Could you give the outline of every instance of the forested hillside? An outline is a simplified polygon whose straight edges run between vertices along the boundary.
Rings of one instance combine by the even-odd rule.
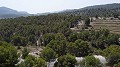
[[[99,25],[101,27],[97,21],[98,25],[92,24],[90,23],[96,23],[96,20],[93,21],[89,16],[93,16],[96,17],[97,20],[101,20],[101,22],[105,21],[106,17],[104,17],[105,19],[99,19],[98,16],[105,16],[119,15],[119,4],[112,4],[115,5],[115,8],[110,8],[111,4],[109,5],[99,6],[83,9],[77,11],[77,10],[64,13],[52,14],[47,15],[35,16],[22,17],[5,19],[0,19],[0,67],[49,67],[51,63],[52,63],[54,67],[77,67],[75,66],[82,67],[119,67],[120,65],[120,34],[111,33],[108,29],[101,28],[97,29],[93,28]],[[104,58],[106,62],[101,62],[100,58],[96,58],[95,56],[106,57]],[[119,28],[119,24],[117,23],[113,26],[116,28],[112,30],[114,30]],[[76,32],[71,29],[72,28],[81,28],[80,30]],[[111,18],[112,22],[116,19],[119,21],[116,22],[120,22],[118,18]],[[36,49],[30,50],[30,49],[34,47]],[[82,59],[79,62],[77,58]],[[82,27],[78,27],[78,25],[80,26]],[[89,15],[88,16],[84,16],[87,15]],[[108,24],[107,22],[105,23]]]
[[[81,16],[71,15],[51,14],[52,15],[40,16],[34,16],[24,17],[5,19],[1,19],[0,22],[0,67],[9,67],[7,66],[16,67],[45,67],[50,64],[46,64],[49,63],[50,63],[52,59],[54,59],[58,58],[58,62],[55,62],[54,66],[57,67],[75,67],[75,65],[81,65],[85,66],[84,63],[86,61],[77,62],[75,58],[76,57],[85,57],[86,60],[88,60],[87,67],[92,66],[92,67],[97,66],[97,67],[108,66],[115,66],[119,65],[120,60],[120,50],[119,41],[120,35],[118,34],[113,34],[109,32],[110,31],[105,29],[95,30],[83,30],[78,32],[80,33],[75,32],[70,29],[78,24],[78,19],[79,21],[81,20]],[[23,48],[22,50],[21,46],[26,47],[30,45],[32,46],[36,46],[42,49],[44,49],[36,55],[38,55],[38,57],[33,56],[28,53],[30,52],[28,48]],[[99,60],[92,56],[94,55],[101,55],[106,57],[107,61],[107,63],[106,64],[102,64]],[[89,26],[90,22],[89,18],[87,16],[87,20],[86,18],[84,19],[85,21],[86,26]],[[21,58],[25,61],[17,63],[19,62],[17,61],[21,61],[17,58]],[[21,53],[20,53],[16,51],[20,49],[21,49]],[[37,41],[41,42],[39,44],[41,45],[37,45]],[[15,45],[17,48],[17,49],[14,47]],[[70,59],[65,59],[68,58]],[[95,60],[90,60],[93,59]]]
[[[9,42],[13,42],[14,45],[19,45],[17,44],[23,45],[21,44],[27,45],[28,42],[32,42],[34,45],[40,36],[41,35],[45,34],[46,33],[54,33],[52,34],[58,33],[62,33],[67,36],[68,34],[69,36],[70,31],[69,27],[72,27],[74,23],[75,25],[76,21],[80,19],[80,17],[78,16],[71,16],[73,15],[69,16],[62,15],[52,14],[54,15],[42,16],[37,16],[23,17],[12,19],[13,18],[9,19],[4,19],[0,20],[0,31],[1,37],[0,39],[3,41]],[[24,39],[24,41],[21,41],[25,43],[17,42],[16,43],[16,39]],[[27,44],[26,42],[27,40]]]
[[[89,6],[84,8],[72,10],[67,10],[69,11],[62,12],[62,14],[72,14],[76,15],[89,16],[93,17],[97,16],[108,17],[116,15],[120,15],[120,4],[118,3],[114,3],[112,4],[101,5]]]

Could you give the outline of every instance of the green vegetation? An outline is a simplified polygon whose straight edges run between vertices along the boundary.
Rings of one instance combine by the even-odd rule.
[[[29,50],[26,48],[25,47],[22,51],[22,58],[25,59],[25,57],[29,54]]]
[[[25,60],[16,66],[21,67],[46,67],[47,63],[54,59],[58,58],[57,61],[59,61],[55,63],[55,67],[75,67],[75,66],[77,63],[75,57],[85,57],[85,59],[79,64],[84,66],[84,63],[86,63],[87,67],[100,67],[102,66],[99,60],[89,55],[102,55],[106,57],[108,61],[108,65],[111,66],[118,66],[120,61],[119,62],[120,55],[119,51],[120,51],[119,41],[117,40],[120,38],[120,34],[116,34],[110,33],[110,31],[106,29],[92,30],[88,30],[84,29],[80,31],[76,32],[73,31],[69,28],[73,28],[77,26],[79,20],[80,21],[81,20],[81,16],[71,15],[51,14],[52,15],[40,16],[35,16],[23,17],[7,19],[1,19],[0,22],[0,41],[6,41],[0,43],[0,67],[8,67],[8,65],[12,67],[14,67],[16,63],[17,65],[18,60],[17,49],[15,48],[17,45],[18,49],[22,51],[22,56],[21,58]],[[42,51],[38,53],[40,57],[36,57],[29,55],[29,49],[25,48],[24,49],[20,47],[27,47],[29,46],[34,46],[34,47],[43,49]],[[84,18],[84,19],[86,26],[89,26],[90,24],[90,18],[86,17],[88,18]],[[38,40],[39,42],[40,45],[38,45]],[[87,64],[86,62],[85,60],[87,60]],[[110,62],[113,61],[115,62]]]
[[[21,17],[13,19],[14,18],[8,19],[4,19],[0,20],[0,41],[6,41],[6,42],[14,44],[16,46],[20,45],[21,46],[27,46],[25,45],[32,43],[30,44],[35,44],[39,37],[44,34],[51,33],[61,33],[65,35],[66,36],[68,36],[70,34],[71,30],[68,28],[73,27],[75,27],[73,26],[77,23],[75,22],[80,19],[80,16],[73,16],[75,15],[68,16],[64,15],[52,14],[53,15],[43,16],[35,16],[25,17]],[[45,44],[47,43],[45,39]]]
[[[119,63],[114,65],[114,67],[119,67],[120,65],[120,61]]]
[[[48,47],[47,47],[42,51],[41,56],[43,58],[48,62],[50,62],[51,59],[55,59],[56,58],[56,54],[54,50]]]
[[[85,25],[88,26],[90,25],[90,19],[91,18],[87,17],[85,19]]]
[[[64,55],[58,58],[58,62],[55,63],[55,67],[75,67],[75,66],[77,62],[74,56],[73,56],[69,54],[65,55]]]
[[[5,42],[0,42],[0,67],[15,67],[15,65],[18,61],[17,58],[18,60],[17,49],[15,47],[10,44],[9,44]]]
[[[69,15],[81,15],[83,17],[87,16],[94,17],[96,16],[101,17],[109,17],[113,16],[111,17],[116,16],[114,17],[119,16],[120,16],[120,10],[119,12],[120,8],[120,3],[115,3],[111,4],[101,5],[90,6],[80,9],[73,10],[69,11],[62,12],[61,14],[66,15],[64,14]]]
[[[18,65],[16,66],[19,67],[47,67],[46,61],[40,58],[37,58],[33,56],[29,55],[25,58],[25,61]]]
[[[80,60],[79,66],[82,67],[102,67],[102,64],[99,59],[97,59],[93,56],[87,56],[86,58],[85,56],[85,60],[84,58],[81,62]]]
[[[106,55],[108,62],[108,63],[110,66],[114,66],[112,65],[117,64],[120,62],[120,46],[116,45],[112,45],[108,47],[104,50],[105,57]]]

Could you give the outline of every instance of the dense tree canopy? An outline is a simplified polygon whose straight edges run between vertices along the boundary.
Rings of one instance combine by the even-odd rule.
[[[99,59],[97,59],[93,56],[89,56],[85,57],[82,61],[81,60],[79,66],[82,67],[102,67],[102,64]]]
[[[25,58],[24,62],[20,63],[22,64],[17,65],[17,67],[47,67],[47,65],[46,61],[41,58],[37,58],[33,56],[29,55]]]
[[[106,29],[92,30],[88,30],[84,29],[76,32],[71,30],[71,28],[76,28],[78,21],[81,21],[81,17],[77,15],[71,15],[53,14],[49,14],[51,15],[39,16],[20,17],[18,18],[0,19],[0,41],[6,41],[0,43],[0,67],[3,66],[9,65],[12,66],[17,63],[18,56],[17,55],[17,49],[12,46],[12,45],[20,47],[25,47],[30,45],[33,46],[37,46],[37,48],[41,48],[44,50],[40,52],[40,58],[36,58],[32,56],[28,56],[29,51],[26,48],[24,49],[21,48],[22,52],[22,58],[26,60],[20,64],[20,66],[27,67],[31,67],[31,66],[35,67],[39,67],[43,65],[43,67],[46,67],[46,62],[50,62],[51,59],[55,59],[58,58],[58,62],[55,64],[59,67],[66,67],[66,66],[70,67],[70,66],[74,67],[74,66],[76,63],[75,57],[73,56],[80,57],[85,57],[89,55],[99,54],[101,55],[102,54],[107,57],[108,61],[113,67],[114,63],[115,65],[119,65],[119,55],[120,48],[118,38],[119,40],[120,36],[119,34],[113,34],[109,32],[110,31]],[[89,64],[94,66],[98,64],[99,66],[99,61],[95,59],[96,58],[90,56],[90,58],[88,57]],[[90,18],[83,18],[86,20],[84,20],[86,25],[89,26],[90,22]],[[94,60],[90,61],[91,57]],[[68,53],[72,55],[70,55],[66,54]],[[37,45],[40,44],[40,47]],[[96,63],[92,62],[95,61],[96,61]],[[111,44],[115,44],[114,46]],[[113,61],[115,62],[110,62]],[[92,63],[93,63],[95,64],[91,64]]]
[[[54,67],[75,67],[75,66],[77,62],[74,56],[73,56],[69,54],[61,56],[56,60],[59,62],[56,62]]]
[[[47,47],[42,51],[41,56],[43,58],[48,62],[51,62],[49,61],[56,58],[56,52],[52,49],[48,47]]]
[[[51,48],[59,55],[57,56],[65,55],[66,54],[65,49],[66,51],[66,40],[60,40],[62,41],[57,40],[53,40],[46,46]]]
[[[85,25],[88,26],[90,25],[90,19],[91,18],[87,17],[85,19]]]
[[[3,19],[0,20],[0,38],[1,38],[0,40],[3,41],[9,42],[15,45],[18,45],[25,46],[29,43],[27,42],[32,42],[30,43],[35,44],[39,37],[44,34],[51,33],[61,33],[65,35],[66,36],[68,36],[70,34],[70,30],[69,28],[73,26],[75,26],[75,25],[80,18],[80,16],[68,15],[70,16],[55,14],[50,14],[52,15],[42,16],[37,16],[21,17],[17,18]],[[45,44],[47,43],[45,40]]]
[[[8,66],[13,67],[15,67],[15,63],[16,64],[18,60],[16,59],[18,59],[17,50],[15,47],[8,43],[4,42],[0,42],[0,67],[10,67]]]
[[[102,17],[108,17],[115,16],[119,15],[120,17],[120,10],[119,12],[120,8],[120,4],[118,3],[114,3],[112,4],[100,5],[90,6],[80,9],[73,10],[69,11],[62,12],[61,14],[62,14],[66,15],[64,14],[69,15],[71,14],[72,15],[81,15],[82,17],[86,16],[95,17],[96,15]]]
[[[112,45],[108,47],[103,51],[106,53],[104,53],[107,59],[109,64],[112,66],[115,64],[119,63],[120,61],[120,46],[116,45]]]
[[[91,51],[90,47],[88,43],[89,42],[78,40],[77,41],[76,39],[75,44],[77,48],[77,50],[76,48],[77,52],[76,56],[82,57],[85,56],[89,55],[89,54]]]

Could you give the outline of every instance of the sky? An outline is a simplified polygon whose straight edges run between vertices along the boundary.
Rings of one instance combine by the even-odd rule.
[[[82,8],[88,6],[96,5],[105,4],[116,3],[120,3],[120,0],[0,0],[0,7],[4,7],[2,6],[6,7],[19,11],[25,11],[32,14],[41,13],[49,12],[60,11],[68,9],[77,9]]]

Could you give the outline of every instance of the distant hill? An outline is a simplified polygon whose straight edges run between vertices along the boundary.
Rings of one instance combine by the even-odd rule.
[[[109,16],[120,15],[120,3],[115,3],[111,4],[99,5],[89,6],[84,8],[71,10],[67,10],[63,12],[60,13],[62,14],[66,14],[79,15],[86,16],[84,15],[91,16],[97,16],[95,15],[100,16]]]
[[[74,9],[66,10],[57,12],[53,12],[55,13],[67,15],[74,15],[89,16],[94,17],[95,16],[110,17],[110,16],[119,15],[120,17],[120,3],[114,3],[112,4],[98,5],[90,6],[79,9]],[[30,14],[26,12],[21,12],[5,7],[0,7],[0,19],[3,18],[13,18],[23,16],[33,16],[33,15],[35,16],[38,15],[36,16],[41,15],[45,15],[52,14],[54,13],[51,13],[47,12],[49,13],[44,13]]]
[[[0,18],[13,18],[23,16],[28,16],[29,14],[30,13],[24,12],[19,12],[15,10],[5,7],[0,7]]]

